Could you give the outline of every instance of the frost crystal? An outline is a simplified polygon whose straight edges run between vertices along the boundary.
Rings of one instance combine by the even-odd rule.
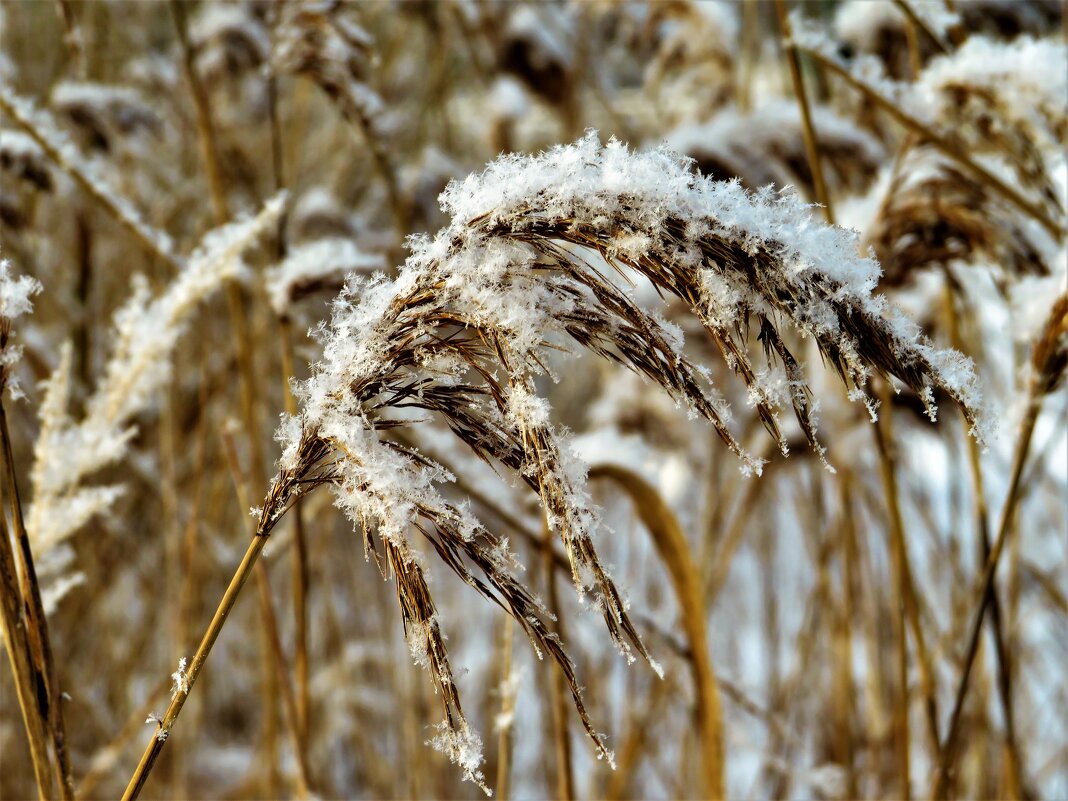
[[[179,659],[178,668],[175,672],[170,675],[173,683],[172,688],[172,699],[180,694],[188,694],[189,690],[189,679],[186,672],[187,668],[187,660],[184,656]]]
[[[21,358],[22,348],[11,343],[11,339],[13,335],[12,324],[15,319],[32,311],[33,305],[30,297],[42,291],[41,283],[29,276],[14,277],[8,260],[0,260],[0,396],[6,388],[13,399],[21,398],[22,394],[17,378],[13,375],[15,366]]]
[[[437,733],[427,744],[445,755],[463,771],[465,780],[471,781],[483,790],[487,796],[492,796],[492,791],[486,786],[480,766],[483,762],[483,745],[480,737],[465,724],[458,730],[451,726],[447,719],[434,727]]]

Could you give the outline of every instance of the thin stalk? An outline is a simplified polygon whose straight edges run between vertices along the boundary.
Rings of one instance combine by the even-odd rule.
[[[57,11],[64,28],[64,42],[68,49],[75,72],[79,80],[87,80],[87,66],[75,18],[71,0],[57,0]]]
[[[947,54],[950,52],[948,47],[934,31],[930,27],[923,18],[920,17],[906,0],[894,0],[895,5],[902,11],[907,18],[910,25],[922,32],[927,39],[933,44],[940,53]]]
[[[939,741],[937,704],[932,669],[919,611],[919,602],[911,569],[900,503],[900,493],[897,481],[897,461],[893,441],[892,416],[889,387],[885,387],[878,421],[872,428],[878,452],[881,478],[888,509],[892,551],[895,556],[895,570],[905,617],[915,645],[928,732],[933,750],[937,750]],[[905,702],[907,708],[907,694]]]
[[[739,66],[736,72],[735,85],[735,99],[740,111],[744,113],[750,111],[752,104],[752,78],[755,72],[759,45],[757,22],[758,4],[753,0],[744,0],[741,4],[741,34],[738,57]]]
[[[503,722],[498,733],[498,749],[496,787],[496,796],[499,801],[508,801],[510,788],[510,758],[512,727],[511,718],[514,713],[515,699],[511,685],[513,665],[513,628],[514,622],[511,617],[506,617],[503,621],[501,638],[502,642],[501,675],[501,714]]]
[[[554,666],[551,677],[550,700],[552,711],[552,727],[556,758],[556,798],[560,801],[573,801],[576,797],[568,727],[568,706],[565,679],[559,666]],[[542,542],[542,554],[547,592],[548,609],[555,619],[554,631],[561,640],[566,640],[560,608],[552,556],[552,533],[546,521],[543,525]]]
[[[169,7],[181,47],[183,71],[193,97],[198,140],[208,180],[214,218],[217,225],[222,225],[231,220],[222,170],[219,161],[217,142],[209,98],[195,67],[194,56],[189,38],[185,3],[181,0],[171,0]],[[255,373],[249,323],[239,287],[232,282],[227,285],[227,299],[233,336],[237,348],[243,416],[252,456],[251,476],[257,476],[263,462],[262,451],[256,425],[255,404]]]
[[[912,23],[911,20],[906,20],[905,29],[906,38],[909,55],[910,66],[912,71],[912,78],[916,81],[922,70],[922,61],[919,46],[919,40],[917,32],[917,26]]]
[[[138,798],[176,722],[212,648],[236,602],[242,588],[251,574],[266,543],[269,531],[254,535],[221,600],[184,675],[187,691],[179,691],[175,693],[163,717],[152,736],[122,796],[123,801],[129,801]]]
[[[307,545],[302,510],[299,506],[292,510],[293,524],[292,528],[294,547],[292,565],[292,589],[294,601],[294,666],[296,690],[296,708],[297,726],[302,745],[307,742],[309,701],[310,697],[308,669],[308,620],[307,599],[309,575]],[[284,387],[285,406],[288,414],[295,415],[297,411],[296,402],[289,381],[293,374],[293,349],[291,335],[291,324],[288,318],[279,318],[278,326],[281,349],[281,371]]]
[[[277,624],[277,616],[274,609],[266,567],[261,561],[255,568],[261,617],[269,651],[273,658],[274,692],[280,691],[286,716],[287,729],[296,758],[297,768],[297,792],[299,797],[307,798],[309,794],[308,772],[305,753],[298,728],[297,704],[288,677],[288,667]],[[250,508],[250,500],[247,495],[233,438],[224,431],[223,441],[240,509]]]
[[[782,41],[790,71],[794,92],[798,102],[802,121],[802,130],[807,160],[812,174],[816,202],[823,207],[827,221],[833,225],[835,221],[833,210],[823,174],[816,135],[812,123],[809,103],[800,66],[799,49],[791,40],[790,26],[784,0],[775,0],[775,7]]]
[[[66,745],[66,736],[58,678],[49,635],[45,611],[36,574],[31,546],[24,522],[7,419],[6,410],[0,401],[0,439],[6,476],[6,491],[10,508],[21,576],[21,590],[25,623],[36,672],[44,679],[45,705],[49,733],[55,758],[55,769],[60,797],[66,801],[74,798],[74,789],[70,758]]]
[[[992,589],[999,560],[1007,539],[1012,529],[1020,494],[1022,474],[1030,449],[1034,429],[1042,403],[1042,397],[1033,381],[1029,392],[1026,412],[1020,426],[1013,457],[1012,469],[1007,496],[1000,517],[997,536],[986,562],[980,586],[976,594],[975,609],[969,630],[962,672],[957,688],[947,732],[939,754],[937,774],[931,796],[936,799],[944,798],[950,774],[956,754],[961,715],[977,653],[983,618],[993,596]]]
[[[89,389],[92,328],[90,324],[91,313],[90,308],[93,281],[92,242],[92,230],[84,212],[78,211],[75,216],[77,276],[76,289],[76,297],[78,304],[77,316],[73,334],[75,357],[74,372],[77,378],[77,397],[82,400]]]
[[[991,614],[991,630],[997,662],[999,696],[1006,728],[1007,769],[1010,797],[1020,797],[1021,778],[1025,773],[1016,733],[1012,686],[1011,664],[1004,634],[1004,620],[1000,598],[996,585],[992,583],[989,589],[989,602]],[[990,557],[991,549],[989,519],[979,446],[975,438],[967,435],[968,422],[962,418],[967,446],[969,467],[974,499],[974,512],[979,538],[981,564],[985,565]],[[959,351],[964,352],[959,317],[951,288],[947,282],[944,299],[951,345]]]
[[[858,576],[857,534],[852,502],[852,475],[844,470],[839,484],[842,519],[839,535],[839,542],[841,565],[841,599],[837,616],[836,659],[838,694],[841,703],[840,722],[841,737],[840,748],[846,771],[846,797],[859,799],[856,750],[855,723],[858,710],[856,684],[853,666],[853,612],[861,602]]]
[[[805,48],[808,53],[825,67],[844,79],[846,83],[860,91],[902,125],[927,140],[934,147],[969,171],[983,184],[1037,221],[1052,235],[1059,240],[1066,234],[1065,227],[1052,219],[1044,208],[1027,198],[970,157],[964,149],[934,131],[927,125],[908,114],[876,90],[855,77],[844,67],[816,50]]]
[[[226,222],[230,217],[221,168],[218,158],[217,142],[207,93],[196,72],[194,54],[189,40],[186,3],[181,0],[172,0],[168,5],[179,41],[183,72],[193,97],[197,135],[208,179],[210,196],[214,215],[218,223]]]
[[[196,70],[194,55],[188,33],[187,7],[183,0],[171,0],[169,7],[180,47],[182,69],[193,100],[198,141],[207,178],[215,223],[220,225],[230,221],[230,212],[209,95]],[[241,289],[232,281],[225,287],[232,341],[235,345],[238,368],[242,418],[250,454],[249,479],[258,478],[264,462],[256,410],[256,374],[250,324]],[[276,761],[273,757],[275,738],[273,734],[277,712],[275,701],[277,694],[273,686],[271,659],[264,664],[264,700],[266,740],[270,753],[268,758],[273,770]],[[265,628],[266,647],[271,650],[272,632]],[[269,619],[261,607],[261,620],[266,627]],[[284,697],[292,692],[287,684],[282,693]],[[277,679],[287,682],[283,673]]]
[[[44,677],[36,670],[22,613],[23,604],[14,552],[12,548],[5,515],[0,506],[0,611],[3,627],[4,642],[11,667],[19,704],[27,737],[37,788],[38,798],[43,801],[52,797],[51,769],[46,731],[47,709],[42,708],[45,693],[36,691],[45,685]],[[0,483],[0,498],[7,495]]]
[[[906,801],[911,798],[911,777],[909,717],[908,652],[906,613],[904,567],[904,560],[900,545],[901,541],[896,535],[895,527],[891,526],[890,551],[892,570],[894,576],[892,598],[894,632],[897,648],[897,674],[899,693],[896,727],[898,735],[898,766],[902,788],[902,798]],[[877,435],[877,441],[880,445],[880,457],[882,452],[882,437]],[[885,460],[880,458],[881,470],[886,471]],[[887,496],[888,504],[893,496],[888,491]]]

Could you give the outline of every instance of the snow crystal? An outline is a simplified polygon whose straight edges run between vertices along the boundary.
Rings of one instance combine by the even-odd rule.
[[[483,747],[481,739],[465,722],[459,730],[454,729],[446,719],[434,727],[437,733],[427,744],[445,755],[463,771],[465,780],[472,782],[481,788],[489,797],[492,793],[485,784],[484,777],[480,767],[483,761]]]
[[[32,296],[42,291],[42,286],[37,280],[29,276],[23,276],[15,277],[12,272],[10,262],[6,260],[0,260],[0,317],[10,322],[16,318],[32,311],[33,305],[31,300]]]
[[[23,396],[17,377],[13,374],[15,366],[21,358],[22,348],[11,342],[13,320],[32,311],[33,305],[30,297],[42,291],[41,283],[29,276],[14,277],[8,260],[0,260],[0,392],[6,389],[14,400]]]

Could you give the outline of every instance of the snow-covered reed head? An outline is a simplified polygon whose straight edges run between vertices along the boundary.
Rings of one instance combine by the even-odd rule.
[[[159,134],[162,122],[137,91],[123,87],[92,83],[62,82],[53,89],[50,104],[56,114],[68,124],[82,145],[92,151],[110,152],[114,150],[117,140],[142,132]]]
[[[370,125],[381,111],[382,99],[366,84],[372,59],[372,40],[367,32],[341,14],[342,6],[292,4],[285,7],[277,33],[276,47],[272,57],[280,71],[306,76],[320,87],[349,119],[362,125]]]
[[[981,263],[994,265],[1007,276],[1020,277],[1031,274],[1048,275],[1057,250],[1056,242],[1044,231],[967,172],[927,147],[911,150],[901,161],[900,167],[888,185],[876,187],[883,194],[878,213],[867,228],[866,238],[873,248],[884,271],[883,287],[906,283],[917,271],[930,268]]]
[[[637,155],[615,140],[603,147],[592,132],[577,143],[536,156],[502,156],[482,173],[451,184],[441,198],[452,223],[432,238],[415,238],[410,256],[394,280],[353,278],[334,303],[332,321],[318,330],[324,353],[311,378],[299,387],[300,414],[285,420],[279,435],[283,451],[277,476],[260,512],[258,531],[264,537],[304,490],[321,483],[333,484],[337,504],[363,531],[369,552],[382,551],[395,574],[409,643],[438,681],[447,717],[442,743],[474,779],[478,769],[421,562],[407,537],[418,530],[459,576],[512,614],[538,648],[548,650],[565,670],[585,725],[603,757],[609,754],[582,709],[570,661],[545,624],[546,613],[511,572],[512,559],[503,540],[438,490],[451,476],[408,444],[402,433],[429,417],[439,418],[477,455],[526,483],[541,499],[548,525],[563,541],[579,594],[591,593],[621,651],[650,658],[594,545],[595,518],[585,486],[585,468],[570,454],[565,434],[551,423],[549,403],[536,390],[551,351],[585,350],[633,369],[712,424],[746,470],[759,472],[762,462],[745,451],[731,430],[729,406],[714,389],[707,369],[689,360],[679,330],[636,304],[628,282],[644,279],[688,305],[746,390],[767,429],[785,451],[779,413],[790,408],[817,453],[815,407],[802,362],[789,350],[788,330],[810,338],[856,396],[874,406],[865,389],[872,374],[893,375],[929,402],[936,387],[959,404],[972,424],[978,423],[979,396],[970,363],[960,355],[930,347],[915,325],[894,315],[883,299],[871,295],[880,274],[876,261],[859,256],[855,234],[819,223],[795,197],[767,191],[751,195],[734,183],[711,181],[693,173],[687,162],[665,149]]]
[[[111,338],[111,353],[96,387],[85,402],[85,415],[77,421],[69,416],[71,352],[69,345],[62,349],[59,365],[48,381],[40,408],[41,428],[35,447],[36,457],[32,474],[33,500],[27,518],[27,529],[38,558],[57,548],[93,516],[107,510],[123,492],[120,485],[88,485],[88,479],[108,465],[125,457],[136,432],[135,419],[153,405],[160,390],[174,378],[171,358],[199,305],[223,286],[246,270],[244,257],[254,244],[278,223],[286,197],[282,194],[270,199],[256,216],[240,219],[207,234],[186,265],[165,290],[153,296],[142,276],[135,276],[132,295],[116,313]],[[68,567],[58,556],[54,564],[57,573]]]
[[[720,179],[739,178],[746,187],[754,189],[770,183],[797,187],[810,197],[814,196],[813,180],[804,149],[801,116],[796,102],[778,101],[744,113],[732,107],[724,110],[707,123],[681,125],[669,134],[667,141],[672,148],[693,158],[703,174]],[[886,155],[884,147],[874,136],[825,106],[814,106],[811,111],[814,125],[820,134],[820,149],[827,171],[826,178],[834,190],[862,191],[877,173]]]
[[[1068,293],[1062,292],[1052,305],[1040,336],[1036,341],[1032,354],[1032,371],[1034,396],[1039,397],[1053,393],[1063,386],[1068,375]]]

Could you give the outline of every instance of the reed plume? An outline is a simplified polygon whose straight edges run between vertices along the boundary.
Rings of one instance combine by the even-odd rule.
[[[615,141],[602,147],[592,132],[579,142],[536,157],[503,157],[481,174],[450,185],[441,199],[453,222],[434,237],[413,240],[413,252],[395,280],[353,278],[334,303],[332,322],[318,330],[324,357],[298,391],[301,412],[282,421],[279,472],[259,511],[258,535],[266,538],[284,513],[315,485],[330,484],[339,506],[363,532],[365,548],[394,573],[406,634],[418,662],[429,669],[440,691],[446,717],[436,744],[479,783],[477,740],[464,717],[422,560],[406,536],[414,527],[459,577],[512,614],[540,652],[547,651],[564,670],[583,723],[602,758],[611,755],[583,708],[571,661],[545,624],[546,612],[514,575],[507,543],[438,491],[451,476],[432,460],[395,436],[428,416],[439,418],[478,456],[514,474],[539,494],[550,526],[562,540],[579,596],[591,593],[616,644],[629,660],[636,653],[654,664],[629,615],[622,595],[597,555],[583,467],[569,455],[566,436],[551,424],[548,401],[537,394],[537,378],[547,373],[549,350],[582,348],[636,371],[711,423],[745,470],[759,472],[762,462],[745,451],[729,428],[729,408],[710,385],[707,371],[686,358],[678,330],[637,306],[621,281],[613,281],[591,260],[598,255],[625,280],[645,278],[663,294],[684,299],[748,391],[766,427],[785,452],[778,411],[791,407],[811,446],[822,455],[804,369],[788,348],[782,329],[789,324],[813,339],[856,397],[876,406],[864,389],[871,374],[893,375],[929,402],[936,387],[958,403],[978,434],[980,398],[969,363],[957,353],[936,350],[871,292],[879,271],[874,260],[857,257],[855,236],[817,223],[796,199],[767,192],[751,195],[732,183],[716,183],[691,173],[686,162],[664,150],[637,156]],[[790,389],[784,398],[770,377],[776,366],[785,371]],[[764,349],[760,368],[747,343],[751,327]]]
[[[49,380],[40,408],[41,428],[36,444],[36,456],[32,473],[33,501],[27,517],[27,528],[35,553],[44,558],[52,581],[60,583],[48,594],[53,605],[71,584],[69,553],[57,551],[86,521],[110,507],[122,493],[121,485],[85,486],[86,478],[124,457],[137,428],[132,424],[138,414],[149,408],[157,392],[171,380],[170,356],[190,323],[193,312],[203,301],[244,270],[243,256],[254,242],[278,222],[284,198],[278,196],[257,215],[207,233],[182,272],[158,295],[153,298],[144,279],[135,280],[132,295],[116,314],[111,356],[80,420],[72,420],[68,411],[71,352],[69,344],[62,348],[60,362]]]

